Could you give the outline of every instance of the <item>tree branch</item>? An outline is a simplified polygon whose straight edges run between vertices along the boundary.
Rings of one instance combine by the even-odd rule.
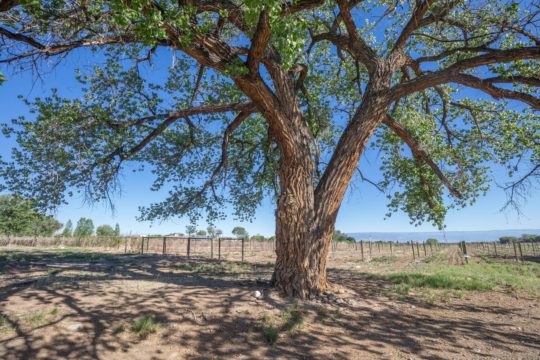
[[[458,189],[453,186],[449,180],[426,152],[422,148],[421,146],[407,130],[405,127],[396,121],[389,115],[384,118],[383,123],[387,126],[408,145],[412,152],[414,157],[421,160],[429,166],[441,181],[454,196],[462,200],[463,196]]]
[[[270,35],[270,29],[269,18],[267,10],[263,10],[260,14],[258,24],[254,35],[252,39],[247,61],[248,67],[252,76],[258,76],[259,72],[259,65],[265,51],[266,45],[269,39]]]

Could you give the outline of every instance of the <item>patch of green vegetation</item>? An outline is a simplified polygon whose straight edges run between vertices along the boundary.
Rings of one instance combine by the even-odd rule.
[[[435,288],[484,291],[493,289],[491,285],[477,278],[457,276],[444,272],[439,272],[434,274],[412,273],[398,273],[385,275],[386,279],[396,284],[403,284],[418,288]]]
[[[283,325],[283,329],[292,335],[295,335],[298,331],[303,325],[305,321],[305,312],[303,308],[297,303],[299,302],[295,302],[282,312],[282,317],[285,321],[285,324]]]
[[[403,286],[403,288],[396,288],[396,293],[403,293],[407,290],[406,285],[412,288],[421,288],[444,289],[474,291],[487,291],[492,290],[500,286],[505,287],[515,287],[531,291],[537,291],[540,287],[540,264],[530,262],[522,264],[494,263],[472,263],[458,266],[452,265],[436,265],[428,267],[422,272],[403,272],[380,275],[381,278],[390,281],[398,286]]]
[[[145,337],[153,333],[155,333],[160,326],[160,324],[154,315],[149,314],[145,314],[137,319],[132,325],[131,328],[132,331],[138,334],[142,337]]]
[[[8,322],[6,317],[2,315],[0,315],[0,327],[6,326],[4,325],[8,323]]]
[[[436,261],[437,260],[437,256],[433,255],[432,255],[422,258],[421,262],[426,263],[431,263]]]
[[[208,273],[215,274],[231,272],[248,271],[252,269],[252,265],[245,263],[221,262],[182,262],[170,265],[169,267],[175,269],[185,270],[198,273]]]
[[[400,259],[396,256],[383,256],[379,257],[372,258],[370,262],[375,263],[392,263],[397,261]]]
[[[285,332],[291,336],[295,336],[303,326],[305,322],[306,311],[304,309],[298,302],[294,302],[294,303],[282,311],[277,317],[267,314],[263,316],[258,327],[258,328],[262,333],[265,339],[270,345],[274,345],[277,341],[280,333]]]
[[[8,320],[4,315],[0,315],[0,335],[6,334],[10,334],[14,332],[15,332],[15,328],[11,326],[11,325]]]
[[[28,326],[33,328],[38,327],[45,325],[59,314],[59,310],[56,306],[51,309],[47,309],[39,310],[33,312],[27,315],[22,319],[24,324]]]
[[[411,290],[411,286],[409,284],[405,284],[402,283],[398,284],[394,284],[391,289],[391,292],[399,295],[404,296],[409,295],[409,294]]]
[[[270,345],[274,345],[277,341],[279,334],[279,329],[276,325],[275,319],[271,315],[265,314],[261,320],[259,327],[265,339]]]

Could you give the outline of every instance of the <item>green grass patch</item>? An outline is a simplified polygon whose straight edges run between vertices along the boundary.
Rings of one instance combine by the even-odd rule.
[[[303,308],[299,306],[298,302],[293,303],[293,304],[283,311],[282,316],[285,322],[283,326],[283,330],[288,332],[289,334],[294,335],[299,331],[303,325],[305,321],[305,312]]]
[[[375,263],[392,263],[397,261],[400,259],[396,256],[383,256],[379,257],[372,258],[370,262]]]
[[[145,337],[153,333],[155,333],[160,326],[160,324],[154,315],[149,314],[145,314],[137,319],[131,326],[131,331],[136,333],[140,335],[141,337]]]
[[[59,311],[58,307],[55,306],[51,309],[46,309],[34,311],[27,315],[22,318],[22,322],[27,326],[32,328],[39,327],[45,325],[54,319],[58,315]]]
[[[421,272],[403,272],[381,275],[382,278],[396,284],[395,292],[403,294],[411,290],[406,287],[415,288],[447,289],[473,291],[487,291],[492,290],[498,287],[513,287],[531,291],[537,291],[540,287],[540,264],[530,262],[522,264],[492,263],[488,264],[482,263],[475,263],[457,266],[453,265],[435,265],[428,267]]]
[[[280,330],[276,325],[276,319],[270,315],[265,314],[261,320],[259,327],[265,339],[270,345],[274,345],[278,339]]]
[[[277,316],[266,314],[261,318],[258,328],[262,333],[264,338],[270,345],[274,345],[277,341],[280,333],[285,332],[291,336],[295,336],[300,330],[305,323],[306,311],[298,302],[295,302],[285,309]]]
[[[182,262],[178,263],[172,264],[168,267],[175,269],[184,270],[197,273],[220,274],[231,272],[235,272],[248,271],[252,270],[252,265],[244,263],[222,262]]]

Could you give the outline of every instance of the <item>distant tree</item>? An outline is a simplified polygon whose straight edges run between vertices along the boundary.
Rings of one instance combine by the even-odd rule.
[[[196,226],[191,224],[186,226],[186,232],[188,236],[191,236],[195,234],[197,230],[196,231]]]
[[[73,235],[77,237],[84,237],[93,235],[94,229],[94,225],[92,220],[87,218],[82,217],[84,218],[80,218],[78,222],[74,232]]]
[[[253,236],[252,235],[251,240],[258,241],[264,241],[265,239],[265,237],[263,235],[257,234]]]
[[[196,234],[198,235],[196,236],[199,236],[203,237],[207,235],[207,232],[205,230],[201,229],[199,230],[198,230]]]
[[[504,236],[499,238],[499,242],[502,244],[505,244],[517,242],[520,240],[516,237],[510,236]]]
[[[51,236],[62,227],[62,223],[50,216],[45,216],[36,213],[36,216],[33,222],[31,223],[30,232],[32,235],[41,236]]]
[[[34,209],[34,201],[15,195],[0,195],[0,234],[25,236],[26,235],[50,236],[62,227],[62,224],[52,217],[38,212]]]
[[[96,230],[96,235],[98,236],[102,236],[111,237],[116,236],[116,233],[114,229],[109,225],[105,224],[105,225],[98,226]]]
[[[209,237],[214,238],[216,235],[216,229],[214,225],[209,225],[207,228],[207,232]]]
[[[438,240],[434,238],[429,238],[426,240],[426,244],[429,245],[434,245],[438,244]]]
[[[71,237],[73,233],[73,226],[71,220],[68,220],[66,224],[65,225],[64,229],[62,233],[62,236],[67,237]]]
[[[236,227],[234,227],[232,231],[232,234],[240,238],[241,237],[248,237],[248,233],[245,228],[238,226]]]
[[[335,230],[337,231],[334,231],[332,241],[339,242],[346,242],[353,243],[357,241],[352,237],[348,236],[340,231],[339,230]]]
[[[218,237],[222,235],[223,233],[224,232],[220,229],[216,229],[215,232],[215,236]]]
[[[118,223],[116,223],[114,231],[114,236],[118,236],[116,237],[120,236],[120,227]]]
[[[538,234],[523,234],[520,239],[521,242],[540,242],[540,235]]]

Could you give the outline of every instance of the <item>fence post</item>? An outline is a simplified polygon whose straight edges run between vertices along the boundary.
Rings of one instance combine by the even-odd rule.
[[[514,241],[512,242],[515,256],[516,261],[520,262],[519,261],[516,247],[516,243]]]
[[[163,255],[166,255],[166,237],[163,237]]]
[[[125,255],[127,252],[127,245],[128,239],[126,236],[125,241]]]
[[[218,237],[218,260],[221,260],[221,237]]]
[[[426,245],[424,241],[423,244],[424,255],[427,256]]]
[[[213,251],[214,253],[213,243],[214,237],[211,237],[210,242],[211,240],[211,259],[213,259]]]
[[[191,237],[188,237],[187,248],[187,257],[190,258],[191,248]]]
[[[521,260],[522,262],[524,261],[523,256],[522,247],[520,242],[518,242],[518,247],[520,255]]]
[[[462,246],[464,255],[465,263],[468,264],[468,255],[465,241],[462,241]]]
[[[149,241],[150,237],[147,237],[146,246],[146,250],[148,254],[149,251]]]
[[[416,244],[417,254],[418,258],[420,258],[419,246],[419,242],[417,241],[416,240]]]
[[[360,240],[361,250],[361,254],[362,262],[366,261],[364,259],[364,253],[363,240]]]
[[[243,264],[244,261],[244,257],[245,241],[245,237],[242,237],[241,250],[241,260]]]
[[[373,242],[369,241],[369,247],[370,259],[372,256],[372,243]]]
[[[495,256],[498,256],[497,251],[496,242],[493,242],[494,252],[495,252]]]
[[[414,242],[412,241],[411,240],[411,244],[413,256],[413,261],[416,259],[415,254],[414,246]]]

